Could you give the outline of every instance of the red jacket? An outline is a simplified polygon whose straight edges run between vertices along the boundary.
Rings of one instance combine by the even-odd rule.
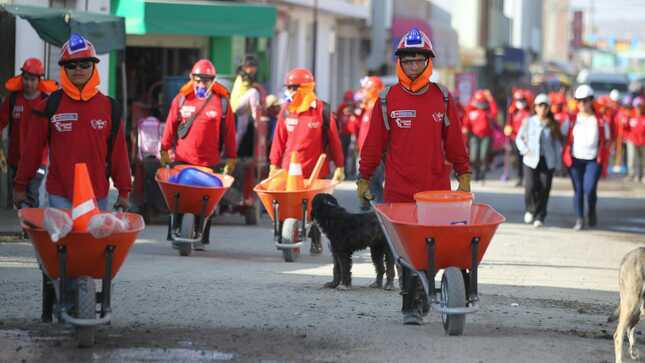
[[[567,139],[566,143],[564,147],[562,156],[563,162],[566,167],[571,167],[573,164],[573,156],[572,154],[574,137],[573,139],[573,130],[575,126],[577,113],[572,119],[567,134]],[[607,155],[604,151],[606,142],[605,133],[605,129],[602,122],[603,122],[599,114],[597,112],[595,115],[597,121],[598,133],[598,150],[596,160],[599,165],[603,165],[607,157]]]
[[[474,109],[466,113],[465,117],[463,119],[463,127],[471,133],[480,138],[486,137],[490,137],[492,133],[491,123],[494,122],[489,115],[491,115],[487,111],[478,109]]]
[[[469,159],[461,132],[461,121],[457,116],[456,101],[449,96],[448,111],[449,126],[444,125],[444,115],[446,110],[441,91],[435,86],[431,84],[427,90],[420,94],[410,94],[398,84],[391,87],[387,97],[387,104],[389,131],[385,127],[380,107],[373,112],[367,137],[362,149],[359,170],[362,178],[369,179],[383,158],[385,162],[385,179],[384,198],[385,202],[413,202],[413,194],[420,191],[433,190],[450,190],[450,162],[458,175],[470,173]]]
[[[174,147],[175,160],[193,165],[206,166],[215,166],[220,160],[220,138],[224,136],[224,146],[227,158],[237,158],[236,141],[236,128],[233,114],[229,103],[226,114],[224,128],[225,135],[220,135],[221,129],[221,102],[220,95],[214,93],[208,104],[194,121],[187,135],[182,139],[178,139],[177,132],[178,126],[199,111],[205,101],[198,99],[192,92],[186,96],[178,95],[173,99],[167,118],[161,142],[161,150],[167,151]],[[180,112],[179,103],[181,98],[185,98]]]
[[[22,92],[17,92],[13,110],[9,110],[10,104],[10,96],[7,96],[0,107],[0,132],[11,123],[11,135],[9,135],[9,140],[7,162],[9,165],[17,168],[26,143],[26,139],[28,132],[31,107],[32,109],[37,103],[46,98],[45,94],[41,93],[41,97],[38,97],[32,100],[27,100]],[[42,155],[41,164],[48,165],[48,155],[47,148],[45,148]]]
[[[361,115],[357,117],[358,121],[359,121],[358,132],[357,144],[359,152],[362,148],[365,142],[368,132],[372,113],[374,112],[377,101],[378,102],[378,98],[374,103],[362,109]],[[380,113],[380,105],[378,110]]]
[[[515,113],[510,113],[508,117],[507,124],[512,127],[511,140],[515,140],[517,134],[523,122],[527,118],[531,116],[530,112],[526,109],[516,111]]]
[[[108,195],[109,185],[106,164],[107,158],[108,140],[111,130],[111,103],[108,97],[99,92],[87,101],[75,101],[63,92],[58,109],[52,117],[51,123],[46,117],[31,113],[29,131],[27,137],[28,148],[24,148],[24,154],[20,163],[15,183],[15,191],[25,191],[28,182],[36,172],[41,160],[43,150],[49,143],[50,155],[50,165],[46,186],[48,193],[72,199],[73,195],[74,167],[76,163],[86,163],[96,198],[101,199]],[[131,189],[131,174],[124,133],[125,122],[121,121],[112,149],[110,175],[121,196],[126,198]],[[43,100],[34,107],[35,110],[44,111],[47,100]]]
[[[626,126],[628,133],[627,140],[636,145],[641,146],[645,145],[645,115],[639,115],[641,116],[634,115],[633,117],[629,118]]]
[[[302,171],[305,178],[309,177],[320,155],[325,152],[323,145],[322,101],[316,100],[315,107],[310,107],[308,111],[298,114],[288,112],[285,105],[279,114],[270,153],[270,161],[272,165],[276,165],[288,170],[292,152],[296,151],[302,166]],[[330,113],[330,122],[328,132],[328,160],[332,160],[337,167],[344,167],[344,157],[334,115]],[[325,163],[320,173],[321,179],[329,173],[328,163]]]

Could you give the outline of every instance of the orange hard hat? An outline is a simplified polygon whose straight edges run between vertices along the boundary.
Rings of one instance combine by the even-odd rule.
[[[343,100],[346,102],[352,102],[354,99],[354,93],[352,90],[348,90],[344,92]]]
[[[526,99],[525,93],[521,90],[515,90],[513,94],[513,99],[515,100],[519,100]]]
[[[487,99],[485,94],[482,90],[478,90],[474,93],[473,97],[473,101],[476,102],[487,102]]]
[[[42,63],[39,59],[35,58],[29,58],[27,59],[26,59],[21,68],[21,72],[27,73],[38,76],[43,76],[45,72],[44,71],[44,67]]]
[[[64,43],[61,49],[58,64],[62,65],[71,61],[82,60],[89,60],[95,63],[99,63],[99,59],[97,58],[96,51],[92,43],[79,34],[77,33],[72,33],[68,41]]]
[[[285,79],[284,83],[286,86],[293,85],[299,85],[307,83],[311,83],[314,82],[314,77],[312,73],[308,70],[304,68],[295,68],[288,73]]]
[[[372,91],[379,92],[383,89],[384,89],[384,85],[380,77],[376,76],[369,76],[371,77],[366,77],[361,81],[361,85],[364,89]]]
[[[197,75],[209,77],[216,77],[216,69],[212,62],[207,59],[199,59],[194,65],[191,71],[191,75]]]

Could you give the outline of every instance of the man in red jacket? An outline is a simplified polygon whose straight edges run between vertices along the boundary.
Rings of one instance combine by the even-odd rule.
[[[38,103],[33,109],[26,144],[30,146],[23,148],[24,153],[19,165],[14,190],[14,203],[19,206],[26,198],[25,192],[29,180],[33,177],[41,162],[44,147],[49,146],[50,166],[46,187],[49,197],[49,206],[57,208],[70,208],[73,195],[74,172],[76,163],[86,163],[99,208],[106,210],[110,176],[119,192],[115,207],[128,208],[128,194],[131,189],[131,177],[124,132],[124,122],[119,118],[114,121],[113,117],[120,108],[116,102],[99,92],[98,87],[100,80],[96,65],[99,61],[94,46],[79,34],[72,33],[69,40],[62,47],[59,60],[62,90],[54,92],[49,98]]]
[[[231,175],[235,168],[237,155],[236,142],[236,125],[229,101],[229,94],[225,87],[215,81],[216,73],[215,66],[208,59],[201,59],[195,63],[191,71],[191,79],[180,90],[177,96],[173,99],[167,118],[161,142],[160,160],[163,166],[173,163],[169,151],[174,148],[174,162],[181,164],[187,164],[208,167],[214,170],[220,161],[221,146],[223,145],[227,159],[222,173]],[[212,222],[210,217],[206,223],[202,241],[204,245],[209,243],[210,228]],[[202,245],[195,245],[197,250],[203,249]],[[181,215],[176,220],[181,226]]]
[[[28,58],[21,68],[21,74],[11,78],[5,83],[5,88],[10,92],[0,107],[0,134],[6,126],[9,130],[8,159],[5,159],[3,151],[0,146],[0,171],[7,172],[7,163],[11,183],[14,181],[21,156],[26,145],[26,141],[29,125],[30,111],[37,103],[46,98],[48,94],[56,90],[57,86],[55,82],[50,80],[44,80],[44,68],[41,61],[36,58]],[[45,175],[48,162],[48,153],[46,147],[42,155],[41,164],[33,178],[28,183],[26,203],[33,207],[38,207],[39,195],[39,188]]]
[[[459,183],[459,191],[470,191],[470,169],[468,157],[461,133],[461,121],[457,116],[456,102],[441,85],[430,83],[429,79],[432,73],[432,60],[435,56],[429,37],[414,27],[401,40],[396,51],[398,83],[385,91],[385,95],[381,97],[381,112],[373,112],[367,136],[361,151],[361,159],[359,168],[360,178],[357,183],[357,191],[360,199],[373,199],[369,189],[369,181],[381,161],[385,162],[385,177],[384,202],[413,202],[415,193],[428,190],[450,190],[450,167],[455,169]],[[404,293],[402,310],[404,324],[422,324],[421,312],[413,293]],[[413,278],[410,286],[417,286],[418,282]]]
[[[279,115],[270,152],[270,175],[274,174],[281,169],[288,169],[292,152],[296,152],[301,163],[303,177],[308,178],[312,172],[319,157],[323,153],[327,153],[329,160],[333,161],[336,167],[332,179],[339,182],[345,180],[344,167],[344,158],[338,130],[334,116],[327,104],[318,98],[314,92],[315,80],[311,72],[303,68],[297,68],[290,71],[287,75],[285,81],[286,92],[288,99]],[[322,251],[322,245],[315,242],[320,239],[312,238],[310,253],[319,255]],[[323,178],[327,176],[329,172],[328,162],[325,162],[318,177]],[[309,236],[320,233],[315,225],[311,228]]]
[[[474,169],[474,181],[485,180],[487,155],[489,154],[492,135],[492,123],[495,122],[493,116],[491,116],[491,104],[486,97],[483,91],[477,91],[471,101],[471,106],[463,119],[462,132],[468,136],[470,153],[470,161]]]

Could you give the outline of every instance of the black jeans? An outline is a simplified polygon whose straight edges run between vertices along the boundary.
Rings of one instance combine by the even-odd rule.
[[[526,211],[533,214],[535,220],[544,221],[547,214],[547,206],[551,188],[552,186],[552,181],[555,169],[548,169],[544,157],[541,157],[536,169],[523,165],[525,177],[525,203]]]
[[[514,140],[511,143],[512,149],[515,156],[517,160],[518,170],[518,178],[519,182],[522,182],[524,177],[524,172],[523,155],[520,153]]]

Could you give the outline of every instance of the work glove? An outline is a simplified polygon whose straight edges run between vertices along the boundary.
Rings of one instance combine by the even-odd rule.
[[[19,192],[14,190],[13,194],[13,198],[14,204],[17,209],[19,209],[23,207],[27,204],[27,195],[26,191],[23,191]]]
[[[172,160],[168,151],[166,150],[161,150],[160,153],[160,159],[161,165],[165,167],[166,166],[170,165],[172,162]]]
[[[345,178],[344,167],[337,167],[334,172],[332,179],[332,181],[337,182],[341,182],[345,180]]]
[[[504,128],[504,135],[507,136],[511,136],[513,130],[511,125],[506,125]]]
[[[269,177],[271,177],[275,175],[275,174],[281,170],[278,166],[272,164],[269,168]]]
[[[359,201],[370,201],[374,199],[374,197],[370,191],[369,190],[369,180],[361,178],[357,181],[357,194]]]
[[[471,182],[471,174],[469,173],[464,173],[466,174],[458,175],[457,179],[459,183],[457,190],[459,191],[466,192],[470,192],[471,190],[471,186],[470,188]]]
[[[114,210],[116,210],[120,209],[124,211],[127,211],[129,208],[129,201],[127,197],[119,196],[116,202],[113,207]]]
[[[235,158],[231,158],[226,160],[225,165],[223,169],[223,174],[228,175],[232,175],[235,169],[236,164],[237,160]]]
[[[7,173],[8,169],[8,167],[6,159],[3,151],[0,148],[0,172]]]

